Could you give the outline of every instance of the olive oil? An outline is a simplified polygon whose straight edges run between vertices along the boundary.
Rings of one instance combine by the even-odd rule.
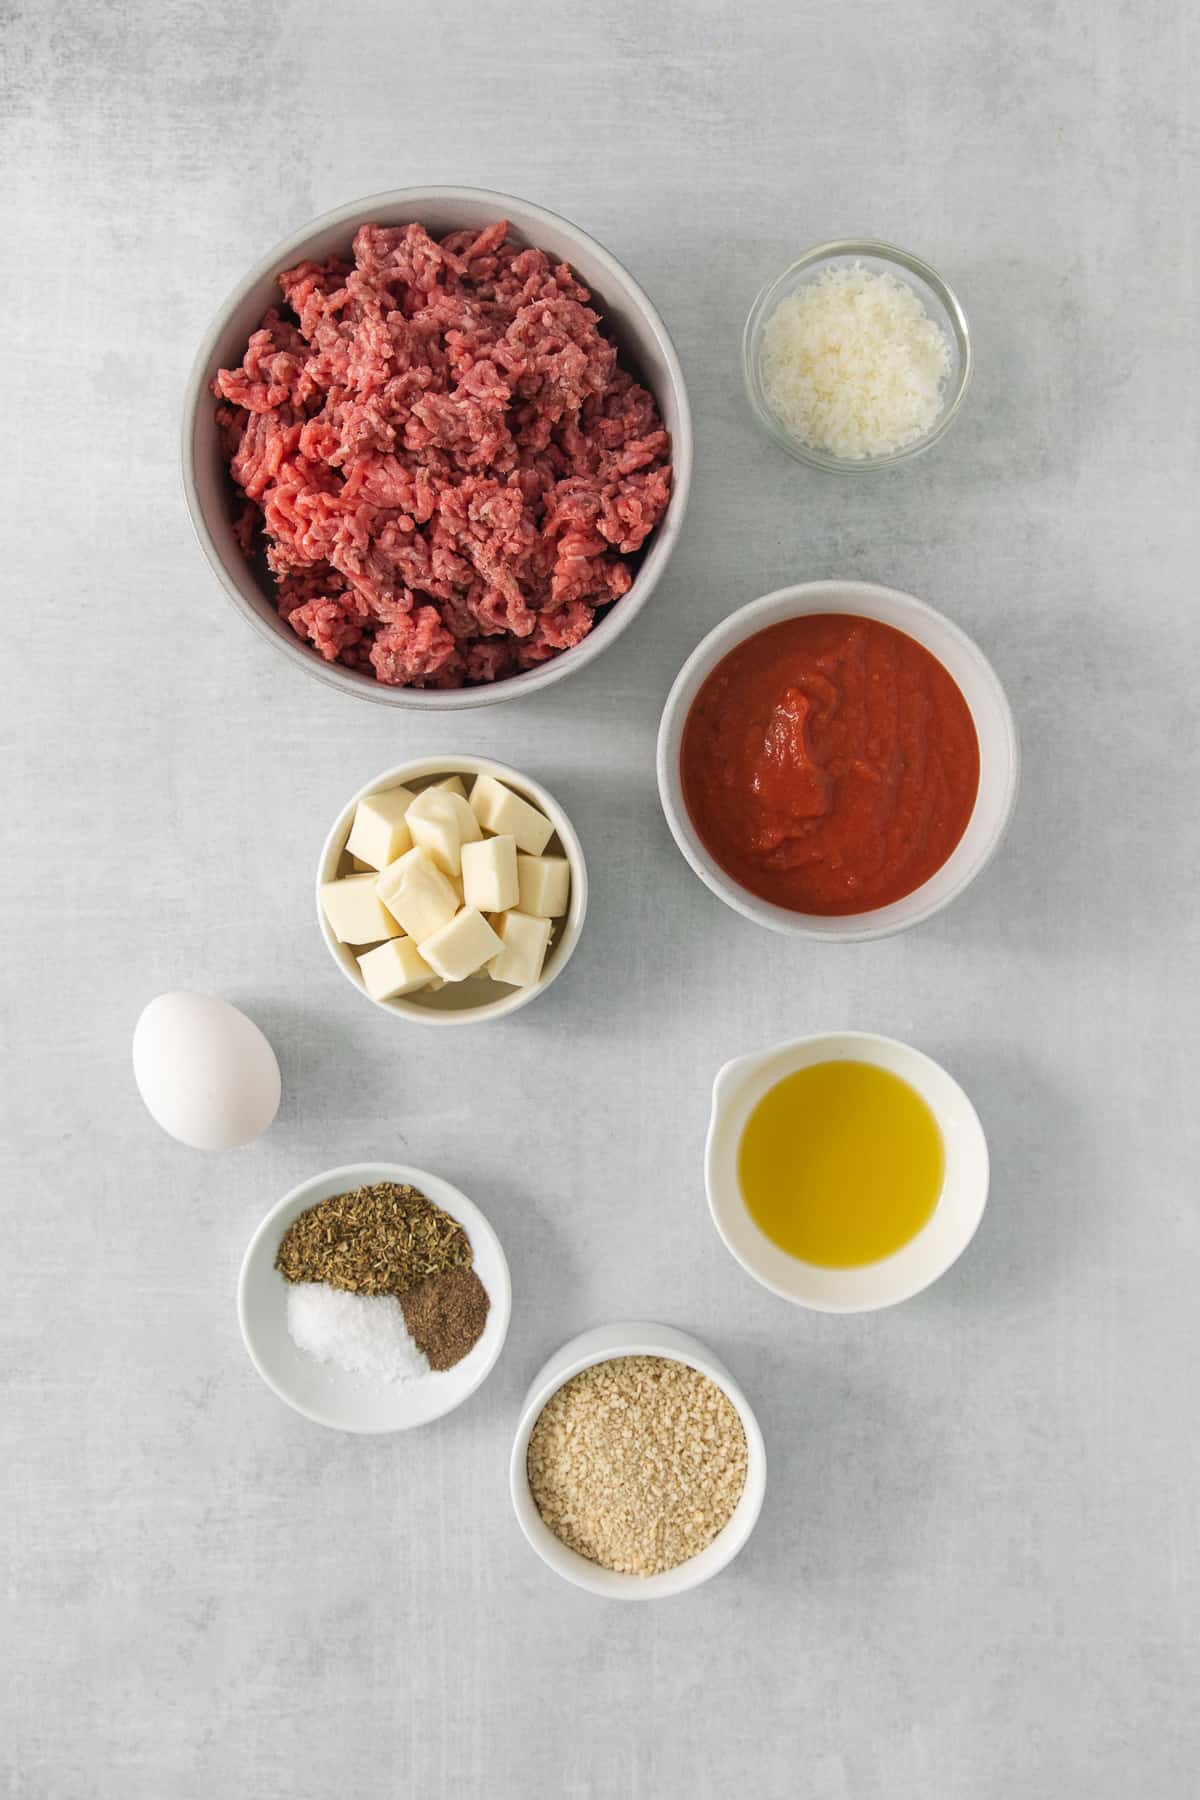
[[[876,1262],[904,1247],[925,1225],[937,1204],[944,1176],[944,1151],[940,1130],[927,1104],[906,1081],[886,1070],[865,1062],[836,1060],[811,1065],[783,1078],[757,1103],[743,1131],[738,1154],[739,1183],[746,1209],[767,1237],[794,1258],[823,1267],[848,1268]]]

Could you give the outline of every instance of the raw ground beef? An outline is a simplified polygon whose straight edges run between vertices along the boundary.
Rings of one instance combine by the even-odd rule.
[[[670,443],[652,396],[625,371],[570,267],[508,242],[506,221],[434,241],[421,225],[361,227],[354,240],[352,261],[305,262],[279,276],[283,299],[250,338],[241,367],[217,374],[218,417],[231,476],[246,498],[237,533],[248,556],[264,545],[282,617],[322,655],[390,684],[444,688],[494,680],[535,666],[586,637],[599,607],[627,592],[633,580],[630,560],[665,513],[671,486]]]

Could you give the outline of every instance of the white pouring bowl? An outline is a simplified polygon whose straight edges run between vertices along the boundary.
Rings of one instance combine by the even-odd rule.
[[[295,1187],[270,1210],[253,1236],[244,1257],[238,1284],[238,1315],[244,1342],[253,1364],[267,1386],[292,1409],[321,1426],[362,1434],[407,1430],[432,1422],[459,1407],[486,1380],[503,1350],[511,1313],[511,1284],[506,1258],[494,1230],[477,1206],[442,1177],[408,1165],[364,1162],[329,1170]],[[475,1269],[489,1297],[490,1308],[482,1336],[455,1367],[404,1384],[380,1381],[316,1361],[294,1345],[287,1328],[287,1281],[273,1266],[284,1231],[305,1210],[332,1196],[379,1182],[408,1183],[462,1224],[471,1243]]]
[[[583,847],[571,821],[557,800],[537,782],[506,765],[483,757],[445,755],[412,760],[378,775],[361,787],[343,807],[327,836],[320,855],[316,879],[316,905],[319,928],[336,965],[364,999],[393,1016],[426,1025],[447,1026],[482,1023],[512,1014],[544,993],[565,968],[579,941],[587,911],[588,883]],[[565,856],[570,866],[571,891],[566,915],[557,920],[539,981],[525,988],[473,979],[389,1000],[377,1000],[367,992],[356,958],[364,947],[341,944],[330,928],[321,903],[321,886],[348,872],[345,847],[358,801],[396,786],[426,785],[436,777],[490,774],[547,816],[555,828],[547,852]]]
[[[705,1178],[709,1207],[716,1230],[733,1256],[754,1279],[781,1298],[816,1311],[852,1313],[883,1309],[913,1297],[941,1277],[967,1248],[983,1215],[989,1186],[989,1158],[985,1135],[976,1111],[962,1088],[938,1063],[909,1045],[873,1034],[851,1031],[814,1035],[729,1062],[716,1075],[705,1155]],[[929,1221],[906,1245],[878,1262],[851,1268],[826,1268],[805,1262],[784,1252],[763,1233],[743,1202],[737,1167],[738,1148],[749,1117],[762,1097],[784,1077],[812,1064],[837,1060],[867,1062],[895,1074],[910,1085],[931,1109],[943,1140],[945,1169],[941,1193]]]
[[[670,691],[662,714],[657,747],[657,774],[661,802],[670,829],[683,856],[705,885],[730,907],[755,923],[784,934],[848,942],[881,938],[925,921],[957,898],[984,869],[1000,845],[1013,812],[1019,785],[1019,747],[1013,716],[1000,681],[977,645],[951,620],[914,596],[881,585],[845,580],[827,580],[780,589],[739,608],[710,632],[686,660]],[[949,857],[929,879],[901,899],[872,911],[834,916],[800,913],[757,897],[726,872],[705,846],[690,817],[682,789],[680,754],[687,717],[701,687],[720,662],[739,644],[782,621],[819,613],[848,614],[882,622],[914,638],[942,664],[957,684],[974,720],[980,755],[979,787],[968,826]]]
[[[297,669],[339,691],[383,705],[418,711],[466,710],[527,696],[589,665],[630,625],[657,585],[679,539],[688,502],[693,456],[693,432],[687,391],[677,353],[662,318],[633,276],[599,243],[570,221],[518,197],[476,187],[421,186],[381,193],[348,203],[310,222],[277,244],[251,269],[220,308],[197,353],[183,402],[182,473],[185,498],[199,546],[227,597],[248,623]],[[222,453],[211,384],[219,368],[239,366],[250,334],[279,299],[278,274],[305,259],[320,262],[335,254],[346,256],[358,227],[370,223],[391,226],[420,222],[437,236],[461,229],[479,230],[501,218],[509,219],[513,241],[535,246],[570,264],[593,295],[594,303],[625,364],[654,396],[672,441],[672,492],[666,513],[638,560],[629,592],[607,607],[585,640],[531,670],[490,683],[450,690],[389,686],[358,670],[327,662],[278,616],[270,584],[242,553],[234,530],[238,509]]]
[[[529,1544],[547,1566],[571,1584],[603,1598],[626,1601],[648,1601],[670,1597],[700,1586],[724,1569],[746,1543],[757,1521],[765,1492],[766,1455],[761,1431],[747,1398],[721,1362],[696,1339],[672,1327],[650,1322],[618,1322],[587,1331],[569,1341],[542,1367],[527,1393],[516,1431],[510,1461],[510,1490],[516,1517]],[[688,1364],[721,1388],[738,1412],[747,1442],[747,1475],[742,1493],[730,1520],[704,1550],[671,1570],[645,1577],[605,1569],[567,1547],[542,1520],[530,1489],[527,1472],[528,1445],[537,1420],[550,1397],[569,1380],[592,1364],[629,1356],[653,1356]]]

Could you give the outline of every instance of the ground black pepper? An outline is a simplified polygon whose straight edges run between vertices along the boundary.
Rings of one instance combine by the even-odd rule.
[[[490,1307],[488,1294],[472,1268],[456,1267],[435,1276],[399,1296],[408,1331],[434,1371],[446,1370],[462,1360],[482,1335]]]

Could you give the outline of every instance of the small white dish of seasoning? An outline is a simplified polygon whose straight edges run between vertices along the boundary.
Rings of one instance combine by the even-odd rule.
[[[261,1378],[284,1403],[317,1424],[355,1433],[397,1432],[430,1423],[457,1408],[483,1384],[503,1350],[511,1313],[511,1285],[505,1254],[488,1220],[464,1194],[437,1175],[407,1165],[363,1162],[330,1170],[299,1185],[274,1205],[253,1236],[243,1261],[238,1286],[238,1317],[248,1353]]]
[[[973,353],[966,315],[952,288],[928,263],[895,245],[866,238],[831,241],[811,248],[762,289],[751,308],[743,334],[742,357],[746,389],[755,417],[771,439],[796,459],[822,469],[857,472],[890,468],[921,454],[944,437],[960,408],[972,374]]]
[[[989,1186],[989,1154],[983,1128],[969,1097],[951,1075],[930,1057],[903,1042],[865,1032],[820,1033],[736,1059],[722,1067],[715,1078],[705,1156],[705,1181],[711,1217],[729,1252],[757,1282],[785,1300],[822,1313],[855,1313],[887,1308],[911,1298],[942,1277],[966,1250],[984,1214]]]
[[[719,1360],[692,1336],[660,1323],[620,1323],[597,1327],[570,1340],[544,1365],[527,1392],[510,1458],[510,1491],[518,1522],[530,1546],[551,1570],[574,1585],[604,1598],[637,1602],[666,1598],[699,1586],[723,1570],[745,1545],[758,1519],[765,1490],[766,1460],[762,1434],[746,1396]],[[701,1458],[704,1464],[704,1490],[695,1481]]]

